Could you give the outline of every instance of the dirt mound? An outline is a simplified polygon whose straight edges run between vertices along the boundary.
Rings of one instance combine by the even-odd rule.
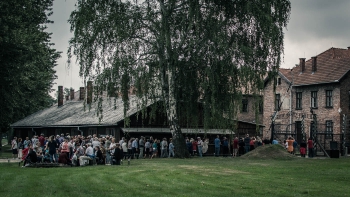
[[[241,158],[252,159],[276,159],[287,160],[294,159],[298,158],[296,156],[289,153],[288,153],[286,149],[280,145],[274,145],[270,144],[268,145],[260,146],[253,150],[242,156],[241,157]]]

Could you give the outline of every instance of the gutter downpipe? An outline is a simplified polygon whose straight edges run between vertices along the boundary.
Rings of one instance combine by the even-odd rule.
[[[80,130],[80,127],[77,127],[78,131],[80,131],[81,135],[82,137],[83,135],[83,131]]]

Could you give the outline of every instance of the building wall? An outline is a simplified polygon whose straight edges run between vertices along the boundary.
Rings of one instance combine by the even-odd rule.
[[[317,115],[318,127],[319,132],[326,132],[326,124],[325,126],[327,120],[331,120],[333,123],[333,134],[339,134],[340,122],[339,123],[340,118],[340,114],[339,114],[338,110],[340,106],[340,91],[339,84],[335,83],[334,84],[318,85],[298,87],[293,88],[294,95],[295,95],[295,92],[302,92],[302,109],[297,111],[294,107],[295,114],[305,114],[305,131],[308,137],[310,134],[310,128],[312,117],[310,110],[311,104],[311,91],[317,91],[317,100],[318,108],[313,108],[313,112]],[[333,107],[326,107],[326,90],[333,90]],[[294,121],[298,121],[302,119],[299,118],[294,118]],[[293,98],[293,102],[296,103],[296,99],[295,96]]]
[[[289,86],[288,82],[282,78],[281,79],[281,84],[277,84],[276,86],[276,90],[274,93],[273,82],[274,81],[268,81],[265,86],[264,93],[264,99],[263,97],[264,102],[263,119],[263,123],[265,126],[263,133],[264,137],[265,137],[269,138],[271,134],[269,131],[270,129],[271,119],[274,114],[275,110],[275,104],[276,94],[280,94],[280,100],[282,103],[280,110],[276,119],[275,118],[275,123],[278,124],[289,125],[291,122],[289,114],[290,114],[290,96],[291,89],[288,90]]]
[[[255,123],[256,121],[255,114],[257,109],[255,103],[258,102],[253,96],[249,95],[245,96],[243,96],[243,99],[247,99],[248,103],[248,108],[247,112],[245,112],[239,111],[237,114],[237,120],[246,122]],[[263,122],[263,113],[259,113],[258,111],[258,118],[257,120],[259,121],[258,124],[262,124]],[[262,97],[259,98],[262,99]]]
[[[350,75],[348,72],[340,82],[340,102],[341,100],[340,106],[341,110],[341,114],[343,114],[347,115],[347,119],[349,119],[350,114]],[[341,124],[343,120],[342,120],[343,118],[341,116],[340,123]],[[350,125],[349,122],[347,122],[347,125]]]
[[[288,82],[282,79],[281,84],[276,87],[276,93],[273,92],[273,85],[272,81],[267,81],[264,91],[264,111],[263,118],[265,127],[263,132],[265,137],[270,137],[271,133],[270,132],[271,117],[275,110],[275,94],[281,94],[281,101],[284,100],[281,109],[276,117],[275,121],[276,125],[280,123],[282,129],[287,132],[294,132],[295,128],[295,121],[302,121],[302,115],[304,115],[304,127],[307,137],[309,137],[311,128],[312,115],[310,111],[311,103],[311,91],[317,91],[317,101],[318,107],[312,110],[317,115],[318,127],[318,132],[326,132],[326,121],[330,119],[333,123],[333,134],[340,134],[341,130],[341,116],[338,110],[341,108],[342,110],[341,114],[349,114],[349,105],[350,77],[346,76],[340,83],[324,84],[304,86],[292,87],[287,93],[288,87]],[[326,107],[326,90],[332,90],[333,92],[332,96],[333,100],[333,107]],[[302,92],[302,109],[296,109],[296,92]],[[289,97],[292,97],[291,101],[293,102],[289,105]],[[339,136],[338,136],[333,140],[338,140]],[[289,94],[291,90],[292,95]]]

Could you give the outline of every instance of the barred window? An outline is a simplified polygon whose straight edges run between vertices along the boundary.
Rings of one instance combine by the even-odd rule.
[[[242,99],[242,112],[248,112],[248,100],[246,99]]]
[[[333,107],[332,91],[333,90],[326,90],[326,107]]]
[[[263,112],[263,101],[260,101],[259,104],[259,113],[262,114]]]
[[[318,107],[317,102],[317,91],[312,91],[311,94],[311,107],[313,108],[317,108]]]
[[[280,109],[280,105],[281,101],[280,98],[280,94],[276,94],[275,97],[275,111],[279,111]]]
[[[296,109],[302,109],[302,92],[297,92],[296,95]]]
[[[327,139],[331,139],[332,138],[333,130],[333,124],[332,120],[327,120],[326,123],[326,137]]]

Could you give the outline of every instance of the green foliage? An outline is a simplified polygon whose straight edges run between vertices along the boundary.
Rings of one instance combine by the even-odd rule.
[[[1,66],[0,75],[0,90],[1,94],[0,105],[0,126],[1,132],[5,132],[8,128],[10,124],[23,118],[28,115],[48,106],[52,104],[53,99],[49,94],[53,85],[53,81],[56,77],[54,68],[56,65],[56,60],[60,57],[60,53],[53,49],[50,40],[50,33],[45,32],[46,24],[53,22],[48,20],[48,16],[52,14],[51,8],[53,0],[28,0],[24,1],[20,0],[2,0],[0,3],[0,13],[1,17],[0,22],[0,62]]]
[[[187,119],[188,127],[198,125],[198,117],[204,117],[203,125],[207,128],[233,128],[232,121],[235,117],[241,104],[242,94],[259,94],[264,86],[264,79],[269,71],[274,72],[278,70],[283,49],[283,29],[289,20],[290,8],[290,0],[239,1],[195,0],[156,0],[134,1],[106,0],[78,0],[76,10],[72,12],[69,20],[74,36],[70,41],[70,47],[68,51],[69,59],[75,54],[80,66],[80,75],[89,80],[95,80],[97,86],[102,87],[106,90],[113,88],[120,93],[125,104],[125,115],[129,105],[127,92],[131,86],[136,87],[137,96],[149,98],[155,100],[160,99],[164,101],[165,110],[171,127],[175,131],[179,129],[178,120]],[[203,114],[199,115],[198,110],[198,102],[204,103]]]

